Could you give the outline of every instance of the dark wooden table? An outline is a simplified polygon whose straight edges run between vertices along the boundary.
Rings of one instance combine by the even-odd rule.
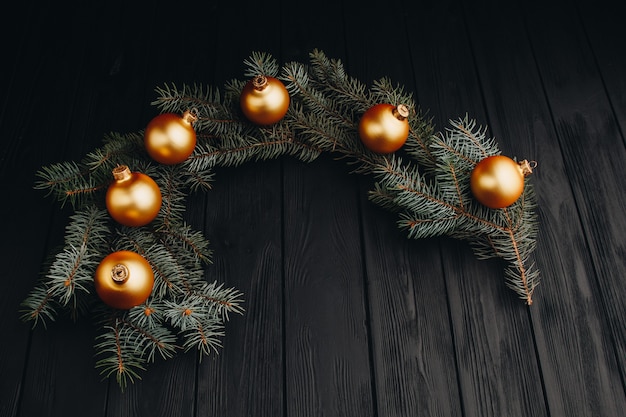
[[[320,0],[312,3],[258,2],[149,3],[139,6],[113,0],[102,6],[89,2],[61,11],[58,5],[21,4],[19,13],[2,13],[0,184],[2,230],[0,312],[0,416],[273,416],[604,416],[622,416],[626,407],[626,173],[626,36],[618,2],[545,2],[455,1],[378,3],[370,8],[357,1]],[[188,219],[206,233],[214,251],[214,262],[206,274],[245,293],[245,315],[231,317],[219,355],[200,361],[193,352],[153,364],[140,380],[121,393],[114,380],[103,380],[94,367],[94,330],[88,317],[75,322],[64,318],[35,331],[19,320],[20,303],[36,283],[44,260],[62,240],[69,211],[33,188],[36,171],[43,165],[80,158],[99,144],[106,133],[139,131],[156,113],[154,88],[165,83],[223,86],[231,78],[243,78],[243,61],[253,51],[269,52],[281,62],[306,60],[315,47],[344,62],[349,73],[367,83],[386,75],[412,92],[438,128],[466,113],[488,127],[505,154],[539,162],[532,179],[538,197],[540,226],[535,259],[543,277],[530,308],[506,287],[500,262],[477,260],[466,243],[444,239],[408,240],[396,226],[396,217],[366,200],[371,179],[356,175],[329,154],[307,165],[288,158],[217,170],[213,191],[189,198]]]

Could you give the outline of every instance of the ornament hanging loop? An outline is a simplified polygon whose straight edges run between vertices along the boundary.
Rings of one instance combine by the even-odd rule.
[[[518,162],[518,165],[524,177],[526,177],[533,173],[533,169],[537,167],[537,162],[535,161],[531,161],[523,160]]]
[[[122,283],[126,281],[129,277],[130,273],[127,267],[124,265],[120,263],[121,264],[117,264],[112,268],[111,273],[111,278],[117,283]]]
[[[253,78],[252,83],[255,89],[259,91],[263,90],[263,89],[267,86],[268,82],[267,78],[263,75],[258,75]]]
[[[196,108],[191,108],[193,109],[185,110],[182,116],[183,120],[191,125],[193,125],[198,119],[197,112],[198,114],[198,112]]]
[[[120,165],[116,167],[112,170],[112,172],[113,176],[116,181],[122,181],[130,178],[131,176],[131,172],[128,166],[124,165]]]
[[[409,107],[404,104],[398,104],[393,110],[393,114],[398,120],[402,121],[408,118],[409,114]]]

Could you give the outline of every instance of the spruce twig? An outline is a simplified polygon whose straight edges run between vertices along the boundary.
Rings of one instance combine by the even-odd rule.
[[[385,77],[375,81],[370,89],[358,80],[349,76],[340,61],[328,58],[323,52],[316,50],[310,54],[310,64],[291,62],[284,65],[279,74],[290,94],[292,102],[284,120],[270,128],[253,126],[240,116],[236,98],[245,81],[233,80],[227,84],[224,102],[203,102],[202,107],[208,109],[220,109],[219,123],[207,123],[201,133],[222,145],[202,145],[185,167],[191,171],[222,166],[235,166],[249,161],[295,155],[304,161],[314,160],[321,152],[333,153],[354,167],[353,173],[375,176],[376,184],[369,196],[373,202],[399,215],[398,226],[412,238],[423,238],[442,235],[469,241],[478,258],[497,257],[504,259],[507,264],[505,272],[506,282],[528,305],[532,304],[532,294],[539,281],[539,271],[526,265],[533,250],[537,220],[534,211],[534,195],[528,181],[523,195],[512,207],[496,210],[488,209],[475,201],[469,189],[469,177],[474,166],[485,157],[500,154],[496,141],[487,136],[487,128],[466,116],[449,122],[449,126],[442,132],[436,132],[432,124],[416,106],[411,95]],[[358,141],[357,127],[360,114],[373,105],[382,102],[408,105],[411,110],[409,138],[403,150],[391,155],[379,155],[368,150]],[[249,70],[247,76],[261,72],[272,59],[265,54],[254,53],[245,63]],[[158,106],[178,100],[165,94],[154,102]],[[277,145],[288,142],[292,147]]]
[[[376,181],[368,196],[372,202],[398,215],[397,226],[413,239],[443,236],[468,241],[478,259],[499,258],[505,260],[505,283],[530,306],[540,273],[531,261],[537,232],[536,204],[533,188],[527,178],[522,196],[510,207],[494,210],[481,205],[472,196],[468,182],[473,168],[484,157],[501,154],[494,139],[487,137],[487,129],[468,117],[451,120],[445,130],[437,133],[432,123],[417,106],[411,94],[386,78],[374,81],[371,87],[348,75],[342,63],[314,49],[308,63],[289,62],[281,67],[268,53],[254,52],[244,62],[246,78],[258,75],[275,76],[284,82],[292,100],[285,118],[272,126],[256,126],[244,119],[239,106],[239,95],[246,81],[234,79],[226,83],[223,92],[214,87],[167,84],[156,88],[157,97],[152,103],[162,112],[183,112],[192,108],[198,119],[194,125],[198,140],[192,156],[176,166],[155,165],[143,147],[143,132],[106,135],[102,146],[87,154],[81,161],[62,162],[41,168],[35,187],[55,196],[63,205],[69,201],[75,211],[66,230],[64,246],[53,258],[41,280],[22,303],[23,320],[39,324],[54,320],[59,310],[68,309],[74,314],[89,309],[101,316],[101,333],[96,340],[97,366],[105,377],[114,375],[120,388],[136,380],[156,357],[168,359],[179,351],[195,350],[202,356],[219,351],[229,314],[244,314],[242,294],[237,290],[205,279],[203,268],[211,263],[212,252],[207,238],[184,221],[188,193],[211,189],[215,167],[235,167],[248,162],[291,156],[308,163],[326,151],[353,167],[353,173],[372,176]],[[131,250],[142,255],[152,267],[156,279],[152,293],[145,303],[125,311],[111,310],[97,300],[91,278],[100,259],[115,250]],[[151,224],[136,228],[123,227],[108,217],[102,200],[111,179],[111,170],[120,164],[155,178],[164,199],[158,216]],[[409,107],[409,136],[403,150],[383,156],[367,149],[357,137],[359,116],[373,105],[384,102]]]

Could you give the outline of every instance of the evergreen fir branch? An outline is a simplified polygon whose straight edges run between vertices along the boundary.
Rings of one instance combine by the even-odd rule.
[[[330,116],[326,117],[317,117],[306,108],[299,109],[295,104],[296,110],[290,113],[290,122],[299,141],[305,142],[314,149],[339,155],[339,159],[344,159],[354,167],[352,172],[359,174],[371,174],[375,167],[386,164],[385,160],[387,156],[374,153],[365,148],[359,140],[354,140],[357,136],[356,124],[343,127],[339,124],[333,123]]]
[[[513,206],[505,210],[489,209],[472,200],[469,189],[469,168],[476,164],[469,159],[476,154],[469,146],[460,144],[458,137],[450,148],[455,152],[446,152],[437,156],[445,162],[438,163],[433,185],[429,185],[417,170],[413,172],[393,157],[387,158],[387,166],[378,166],[377,174],[383,185],[378,187],[377,202],[405,208],[407,212],[402,213],[398,222],[399,228],[408,230],[408,237],[421,238],[445,234],[455,238],[470,241],[478,257],[483,258],[497,256],[508,262],[507,285],[517,291],[520,297],[526,300],[528,304],[532,304],[532,292],[539,281],[539,273],[528,276],[525,265],[530,254],[534,249],[536,222],[534,213],[532,188],[527,185],[524,193]],[[495,152],[490,140],[485,139],[484,130],[476,131],[473,122],[456,125],[464,137],[476,147],[485,147]],[[434,148],[442,147],[438,141]]]
[[[63,249],[57,253],[51,262],[45,275],[45,280],[39,288],[35,288],[22,304],[24,314],[22,318],[26,320],[33,320],[36,324],[40,319],[45,322],[45,318],[49,319],[57,312],[51,304],[58,305],[76,312],[79,307],[80,293],[92,294],[93,274],[107,247],[107,239],[109,232],[106,215],[103,211],[94,206],[89,206],[70,215],[70,222],[66,228],[65,240]]]
[[[223,283],[219,284],[215,281],[211,283],[205,282],[194,295],[204,300],[208,309],[215,311],[215,315],[226,321],[229,320],[229,313],[244,314],[244,309],[242,305],[243,301],[243,294],[238,290],[234,288],[226,288]]]
[[[211,264],[213,251],[210,248],[209,242],[201,231],[192,230],[190,224],[184,223],[179,227],[160,231],[161,240],[171,253],[190,255],[192,263],[201,264]]]
[[[528,265],[528,261],[511,263],[505,268],[504,272],[506,281],[505,282],[508,287],[518,294],[519,298],[524,301],[528,305],[532,305],[533,301],[532,297],[534,292],[540,281],[540,273],[536,268],[534,263]],[[519,278],[523,276],[523,280]]]
[[[309,54],[310,58],[310,67],[302,66],[303,71],[298,71],[299,77],[293,77],[287,76],[288,79],[294,81],[298,88],[293,90],[294,94],[298,91],[313,91],[317,90],[321,92],[324,98],[315,101],[322,102],[325,100],[331,100],[339,103],[344,110],[343,113],[355,115],[362,113],[375,103],[370,94],[365,84],[356,78],[348,76],[344,66],[340,60],[328,58],[322,51],[316,49]],[[306,84],[301,82],[304,74],[309,74],[312,80],[310,89]],[[292,63],[291,68],[297,67],[298,63]],[[288,74],[295,75],[296,73],[289,71]],[[289,65],[284,67],[289,70]],[[349,120],[354,120],[352,116]]]
[[[116,250],[129,250],[137,253],[144,257],[150,264],[154,274],[154,283],[152,294],[159,298],[178,297],[183,291],[180,281],[184,281],[184,276],[188,274],[184,266],[179,264],[164,245],[160,244],[155,234],[144,228],[131,228],[123,227],[118,232],[118,239],[114,246]]]
[[[186,209],[186,195],[183,188],[184,180],[181,175],[181,171],[177,165],[164,167],[158,174],[155,174],[153,178],[159,186],[161,192],[162,202],[159,214],[156,220],[157,230],[162,230],[175,229],[184,223],[183,217]]]
[[[105,173],[104,179],[101,175],[99,183],[108,183],[111,179],[111,172],[116,166],[129,164],[129,158],[134,158],[137,154],[145,156],[146,153],[143,140],[143,131],[125,134],[121,134],[116,132],[112,132],[104,136],[103,145],[88,153],[82,161],[90,169],[90,174],[96,176],[97,173]]]
[[[381,206],[401,213],[399,227],[407,229],[411,238],[443,234],[477,243],[475,247],[481,247],[480,256],[502,256],[505,252],[498,246],[528,245],[534,241],[523,229],[503,244],[498,236],[505,235],[514,230],[500,210],[487,209],[474,201],[469,190],[469,176],[475,164],[484,157],[500,153],[495,140],[487,137],[487,128],[479,125],[467,116],[450,122],[450,126],[442,133],[435,133],[431,121],[424,118],[420,111],[416,110],[412,95],[386,77],[376,80],[369,91],[360,81],[350,77],[340,61],[329,59],[321,50],[311,52],[309,65],[294,62],[285,64],[280,75],[293,99],[285,121],[278,124],[281,128],[289,126],[287,134],[290,140],[320,151],[336,153],[356,167],[354,173],[374,174],[379,182],[369,198]],[[252,127],[241,118],[233,104],[246,81],[233,80],[227,86],[223,109],[231,122],[220,140],[220,145],[201,149],[203,164],[192,166],[189,170],[219,166],[234,166],[261,158],[276,158],[286,153],[283,149],[272,152],[261,151],[269,145],[263,141],[277,138],[275,134],[267,135],[267,128]],[[404,150],[417,164],[414,168],[404,164],[393,156],[383,156],[372,153],[355,140],[358,115],[378,102],[403,103],[411,108],[410,133]],[[268,61],[268,56],[253,55],[246,65],[257,65],[248,75],[257,74],[261,69],[255,62]],[[519,215],[509,220],[524,225]],[[529,211],[523,209],[521,218]]]
[[[164,322],[164,318],[163,314],[166,308],[166,307],[162,299],[158,297],[150,296],[144,304],[131,308],[128,312],[128,320],[136,324],[138,327],[150,329],[156,326],[161,326]]]
[[[435,182],[437,186],[437,193],[443,201],[462,210],[471,200],[470,189],[469,172],[463,170],[463,168],[449,161],[442,161],[437,164],[437,172],[434,176]]]
[[[178,349],[178,339],[176,334],[170,329],[164,325],[158,325],[145,329],[136,327],[135,332],[137,333],[136,338],[131,342],[141,347],[140,356],[146,358],[147,362],[151,363],[155,361],[157,354],[161,358],[165,360],[172,358],[176,353]]]
[[[118,324],[121,324],[121,328],[120,335],[124,343],[135,347],[135,354],[147,362],[154,362],[157,353],[163,359],[167,359],[171,358],[175,355],[177,348],[177,339],[176,334],[160,322],[153,322],[151,327],[144,327],[135,322],[129,320],[130,315],[125,315],[118,319]]]
[[[523,241],[511,229],[509,233],[510,244],[499,248],[504,250],[500,250],[501,257],[508,261],[508,266],[505,270],[506,283],[508,287],[514,290],[518,295],[522,299],[529,305],[533,303],[532,296],[535,288],[539,282],[539,276],[537,272],[534,268],[527,266],[529,261],[529,253],[522,247],[518,244]]]
[[[444,199],[441,194],[436,183],[429,183],[423,176],[416,167],[403,164],[402,160],[398,157],[392,155],[385,158],[378,164],[374,166],[372,172],[384,186],[385,190],[394,190],[395,195],[394,202],[397,206],[421,216],[433,216],[437,218],[451,218],[456,216],[455,207]]]
[[[409,238],[416,239],[426,238],[444,235],[448,235],[459,227],[459,217],[457,216],[446,217],[440,216],[419,216],[414,213],[406,212],[400,214],[400,218],[398,221],[399,228],[407,230],[407,235]]]
[[[202,120],[202,110],[209,114],[213,113],[215,109],[222,107],[220,91],[210,86],[206,86],[198,84],[189,85],[183,84],[180,89],[175,84],[164,84],[164,86],[154,89],[158,96],[151,104],[159,108],[162,113],[169,112],[182,114],[185,110],[189,110],[193,109],[197,112],[197,116]],[[204,125],[197,123],[193,125],[199,130],[204,130]]]
[[[472,169],[483,157],[500,154],[496,141],[487,135],[487,129],[468,117],[451,120],[445,130],[438,133],[403,87],[383,76],[370,87],[348,74],[340,60],[330,59],[322,52],[314,49],[307,64],[291,62],[279,67],[276,60],[267,53],[255,52],[243,62],[247,79],[261,74],[281,78],[290,94],[290,105],[284,120],[270,126],[257,126],[247,121],[239,106],[239,94],[248,80],[230,80],[222,91],[211,86],[166,84],[156,89],[157,99],[151,103],[164,112],[182,113],[190,109],[198,117],[194,125],[198,140],[193,153],[185,162],[170,167],[157,164],[148,157],[143,145],[143,131],[127,134],[112,133],[106,136],[102,146],[87,154],[81,162],[65,162],[41,168],[35,187],[55,196],[63,205],[69,201],[76,212],[66,230],[64,247],[53,257],[40,283],[22,303],[22,319],[44,324],[55,319],[58,308],[75,312],[81,308],[100,309],[109,316],[97,341],[98,367],[106,377],[114,375],[121,389],[138,376],[157,355],[168,360],[178,349],[197,350],[201,356],[217,351],[230,313],[243,314],[243,296],[238,290],[206,281],[203,267],[211,262],[212,252],[207,238],[184,221],[187,193],[211,189],[215,167],[234,167],[249,162],[292,156],[306,163],[327,151],[353,167],[353,173],[373,176],[375,183],[368,196],[373,203],[398,215],[397,225],[412,239],[444,235],[469,242],[478,259],[498,257],[505,262],[505,284],[530,306],[534,289],[539,283],[539,273],[530,258],[536,246],[537,225],[535,192],[527,179],[522,197],[508,208],[495,210],[483,206],[474,199],[469,186]],[[110,251],[131,250],[146,258],[156,277],[152,293],[145,303],[123,312],[110,310],[103,303],[87,304],[93,297],[93,275],[98,262]],[[112,169],[125,164],[134,172],[142,172],[157,180],[163,200],[159,215],[151,225],[135,228],[118,225],[101,209],[103,193],[112,181]],[[358,138],[359,116],[372,106],[384,102],[409,106],[409,135],[403,149],[387,156],[371,152]]]
[[[209,354],[212,350],[217,352],[217,348],[221,346],[221,342],[218,338],[224,335],[223,326],[222,321],[212,308],[207,308],[207,300],[192,293],[179,302],[165,301],[167,308],[164,314],[165,318],[174,328],[178,329],[183,339],[183,348],[186,351],[196,347],[201,354]]]
[[[223,147],[219,148],[211,145],[198,144],[194,153],[183,163],[185,168],[191,172],[201,172],[216,167],[234,167],[239,166],[247,162],[274,159],[284,155],[293,155],[305,160],[314,159],[319,153],[293,140],[292,136],[287,132],[277,129],[268,132],[261,138],[248,137],[247,141],[239,140],[236,147]]]
[[[76,291],[90,292],[88,287],[92,280],[92,275],[89,273],[96,268],[97,262],[87,251],[87,245],[83,244],[77,247],[70,244],[66,246],[64,250],[58,254],[51,268],[46,277],[50,285],[49,289],[51,296],[57,300],[64,307],[70,306],[72,310],[75,306],[76,298]]]
[[[293,99],[298,101],[309,116],[309,120],[324,120],[327,125],[332,125],[336,128],[352,129],[356,127],[354,116],[366,110],[371,103],[362,94],[364,87],[358,82],[342,85],[333,86],[321,80],[311,79],[311,75],[303,64],[292,63],[284,68],[284,74],[282,78]],[[323,75],[325,70],[332,71],[331,67],[318,70]],[[334,94],[329,94],[330,89]],[[316,68],[315,62],[312,68]]]
[[[187,170],[180,172],[185,181],[185,185],[191,192],[210,191],[212,188],[212,184],[215,179],[215,174],[213,170],[209,168],[204,170],[194,171]]]
[[[228,110],[226,111],[234,117],[231,121],[237,123],[241,127],[245,127],[245,125],[239,122],[245,120],[245,118],[241,119],[239,117],[235,117],[236,114],[240,114],[240,98],[241,92],[249,80],[250,79],[232,79],[224,84],[224,94],[223,107]],[[241,115],[243,118],[243,114],[241,111]]]
[[[275,77],[278,75],[279,70],[279,66],[276,60],[271,55],[266,52],[260,52],[256,51],[251,53],[250,57],[244,60],[245,67],[244,76],[250,78],[260,75]]]
[[[370,190],[368,193],[368,199],[375,204],[388,211],[393,212],[398,212],[402,210],[396,205],[396,192],[391,190],[382,184],[377,181],[374,185],[374,190]]]
[[[21,302],[21,317],[22,321],[32,321],[32,327],[34,328],[40,323],[46,328],[48,321],[55,321],[57,314],[57,304],[47,283],[43,282],[33,288],[25,299]]]
[[[232,288],[225,288],[215,282],[211,284],[205,283],[197,290],[189,293],[181,300],[173,301],[165,300],[166,310],[164,314],[166,320],[174,327],[181,331],[184,341],[183,346],[185,350],[196,348],[203,354],[208,354],[212,351],[216,351],[221,344],[218,338],[224,335],[223,322],[228,319],[228,313],[233,313],[243,314],[243,309],[241,305],[241,292]]]
[[[450,127],[446,128],[445,133],[441,133],[437,136],[437,140],[433,140],[430,146],[431,152],[437,160],[444,161],[457,167],[459,171],[465,171],[470,172],[477,162],[489,156],[501,154],[494,139],[487,137],[487,127],[480,126],[466,115],[464,119],[450,120]]]
[[[126,329],[122,322],[115,320],[113,324],[103,328],[104,332],[97,337],[97,342],[95,346],[97,357],[101,357],[96,363],[96,369],[100,369],[100,373],[106,379],[114,374],[118,385],[123,392],[129,382],[133,383],[137,379],[141,379],[140,372],[146,369],[146,360],[136,353],[136,348],[131,344],[126,343],[125,338]]]
[[[89,249],[101,254],[106,250],[107,241],[110,235],[110,230],[108,220],[108,215],[105,210],[101,209],[95,205],[89,205],[70,216],[70,222],[66,228],[65,239],[65,243],[80,244],[86,244]]]
[[[205,317],[204,320],[199,320],[195,328],[188,330],[183,333],[184,342],[183,347],[186,352],[196,348],[202,357],[202,355],[207,356],[213,353],[219,353],[219,349],[223,346],[220,338],[224,336],[224,327],[221,321],[214,317]]]
[[[408,119],[409,123],[409,134],[406,142],[403,148],[405,153],[411,157],[415,161],[427,172],[432,172],[436,164],[436,158],[432,153],[431,148],[431,144],[435,137],[435,129],[431,119],[426,119],[425,115],[420,109],[410,108],[411,113]]]
[[[101,374],[107,377],[115,375],[118,384],[123,391],[129,381],[133,383],[135,379],[141,379],[140,372],[145,371],[148,362],[153,362],[157,353],[164,359],[172,358],[176,351],[176,337],[167,327],[157,325],[148,329],[136,325],[123,317],[118,317],[113,319],[112,323],[104,327],[105,332],[98,336],[95,348],[99,358],[95,367],[101,370]]]
[[[205,308],[206,304],[203,299],[194,295],[186,295],[183,299],[174,301],[165,300],[166,309],[164,312],[164,318],[174,327],[183,332],[197,328],[201,320],[209,316],[214,317],[213,311]]]
[[[415,109],[415,103],[412,94],[405,92],[404,87],[398,84],[394,85],[389,77],[383,77],[374,81],[371,89],[373,104],[382,103],[389,103],[395,105],[402,104],[406,105],[409,109]]]
[[[89,176],[86,169],[74,161],[57,163],[42,167],[36,174],[39,179],[35,184],[34,188],[40,190],[48,190],[47,195],[54,195],[61,204],[62,208],[69,201],[73,207],[77,207],[89,199],[92,194],[98,191],[102,188],[99,184],[95,184]]]
[[[311,112],[307,112],[308,109],[296,108],[290,115],[294,129],[298,138],[306,142],[309,149],[314,150],[316,154],[323,152],[332,152],[341,153],[345,155],[354,155],[360,152],[356,148],[357,144],[352,144],[348,137],[353,136],[338,124],[333,122],[331,117],[326,115],[320,117]]]

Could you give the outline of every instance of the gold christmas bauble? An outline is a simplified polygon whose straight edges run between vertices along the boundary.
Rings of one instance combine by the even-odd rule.
[[[290,97],[287,90],[281,81],[276,78],[267,76],[259,75],[246,83],[243,88],[240,95],[240,106],[242,111],[248,120],[258,125],[270,125],[276,123],[282,119],[287,112],[290,102]]]
[[[192,125],[198,118],[189,111],[185,111],[182,117],[177,114],[171,113],[163,113],[153,118],[148,124],[144,132],[144,146],[150,157],[161,164],[170,165],[176,164],[185,161],[193,152],[196,145],[196,133]]]
[[[408,136],[409,130],[408,118],[409,112],[406,106],[401,104],[397,106],[391,104],[384,103],[375,105],[367,110],[362,116],[358,128],[359,136],[361,140],[366,147],[374,152],[384,154],[393,153],[402,147],[406,141]]]
[[[106,195],[106,207],[111,217],[119,223],[126,226],[136,227],[145,225],[151,222],[158,214],[162,203],[162,196],[159,188],[155,181],[147,175],[137,172],[131,172],[127,166],[123,165],[116,167],[113,171],[114,181],[109,185]]]
[[[498,209],[510,206],[520,197],[524,189],[524,178],[532,172],[530,165],[526,160],[518,162],[504,155],[498,155],[485,158],[478,162],[472,171],[470,179],[470,187],[473,195],[480,203],[490,208]]]
[[[154,275],[150,264],[140,255],[131,251],[117,251],[106,256],[100,263],[96,269],[94,280],[96,292],[102,301],[111,307],[118,309],[129,309],[145,302],[152,292],[154,281]]]

